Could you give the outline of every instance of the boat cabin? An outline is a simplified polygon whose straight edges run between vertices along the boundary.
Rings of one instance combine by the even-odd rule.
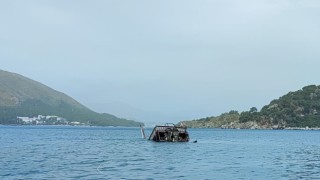
[[[157,142],[188,142],[189,140],[189,135],[187,131],[187,127],[183,126],[179,126],[166,124],[167,125],[161,126],[155,126],[149,138],[149,140],[151,140]]]

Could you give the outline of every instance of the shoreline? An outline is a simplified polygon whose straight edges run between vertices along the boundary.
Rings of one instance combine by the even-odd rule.
[[[304,128],[300,127],[289,127],[280,129],[274,128],[254,128],[256,127],[248,128],[233,128],[217,127],[190,127],[188,128],[199,129],[211,129],[209,128],[216,129],[227,129],[244,130],[274,130],[278,131],[285,130],[297,130],[314,131],[320,131],[320,128],[318,127],[314,127],[310,128],[308,127]]]

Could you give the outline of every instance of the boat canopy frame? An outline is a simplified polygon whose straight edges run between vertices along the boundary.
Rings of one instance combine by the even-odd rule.
[[[182,125],[178,126],[173,124],[166,123],[165,125],[161,126],[155,126],[152,132],[149,137],[149,141],[150,140],[157,142],[188,142],[189,140],[189,135],[187,131],[187,127]]]

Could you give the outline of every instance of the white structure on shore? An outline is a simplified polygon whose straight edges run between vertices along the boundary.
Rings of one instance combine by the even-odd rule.
[[[62,122],[66,122],[67,121],[63,118],[58,116],[47,116],[39,115],[35,117],[19,117],[19,116],[16,118],[24,123],[29,124],[43,124],[48,120],[53,120],[59,122],[64,121]]]

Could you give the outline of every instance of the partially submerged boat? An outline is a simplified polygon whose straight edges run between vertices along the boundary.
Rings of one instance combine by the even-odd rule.
[[[159,125],[155,126],[152,132],[149,137],[149,141],[150,140],[157,142],[188,142],[189,140],[189,135],[187,131],[187,127],[182,124],[179,125],[169,124],[168,123],[160,127]],[[146,138],[145,135],[143,128],[141,126],[141,131],[144,137],[145,138]]]

